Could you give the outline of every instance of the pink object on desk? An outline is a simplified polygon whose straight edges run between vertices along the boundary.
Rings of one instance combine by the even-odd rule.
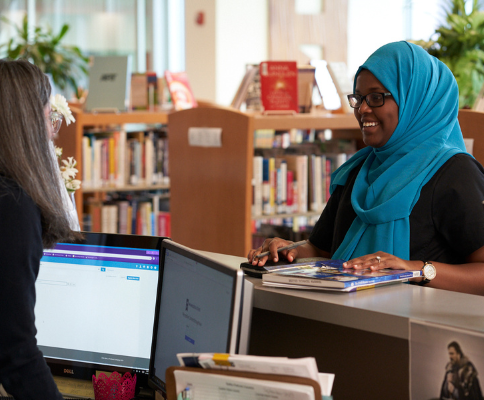
[[[114,372],[108,377],[102,372],[97,379],[93,374],[92,379],[94,388],[95,400],[130,400],[135,396],[136,376],[134,373],[133,378],[128,371],[122,376],[118,372]]]

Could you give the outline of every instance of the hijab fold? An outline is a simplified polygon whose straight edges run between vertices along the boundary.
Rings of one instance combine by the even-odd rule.
[[[410,258],[410,229],[409,216],[420,195],[421,189],[447,160],[456,154],[466,152],[464,142],[458,121],[458,88],[454,77],[446,65],[416,45],[402,41],[385,45],[372,54],[356,73],[354,87],[359,73],[363,70],[369,70],[391,93],[399,108],[398,125],[387,143],[379,148],[366,147],[358,152],[332,174],[330,191],[333,192],[337,185],[344,185],[352,169],[363,163],[352,190],[351,203],[357,215],[340,246],[333,255],[334,259],[350,259],[380,251],[389,253],[406,260]]]

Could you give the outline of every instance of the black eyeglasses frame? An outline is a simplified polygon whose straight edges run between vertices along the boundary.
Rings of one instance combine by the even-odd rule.
[[[392,94],[388,92],[373,92],[363,96],[357,94],[353,94],[347,95],[348,100],[350,107],[355,109],[360,108],[363,102],[363,100],[366,101],[367,105],[372,108],[382,107],[385,103],[385,97],[392,96]],[[381,105],[373,106],[370,105],[367,96],[373,95],[374,94],[378,94],[383,96],[382,99],[382,103]],[[360,97],[358,106],[352,106],[350,98],[355,98],[355,96],[359,96]]]

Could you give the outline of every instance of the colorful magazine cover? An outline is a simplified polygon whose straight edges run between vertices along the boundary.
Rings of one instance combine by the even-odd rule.
[[[316,261],[305,265],[301,265],[296,269],[292,269],[285,271],[281,271],[262,275],[263,282],[285,283],[293,285],[301,285],[319,287],[344,288],[369,285],[398,280],[407,280],[407,279],[421,276],[422,272],[419,270],[415,271],[384,269],[374,271],[370,269],[358,270],[343,268],[344,260],[326,260],[324,261]]]

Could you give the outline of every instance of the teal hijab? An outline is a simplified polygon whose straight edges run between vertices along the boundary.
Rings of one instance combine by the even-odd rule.
[[[363,70],[369,70],[391,93],[399,108],[399,120],[396,129],[386,144],[379,148],[366,147],[358,152],[331,175],[331,194],[338,185],[344,185],[352,169],[363,163],[355,182],[351,197],[351,203],[357,215],[342,243],[333,255],[334,259],[350,259],[380,251],[386,252],[406,260],[410,258],[410,227],[409,216],[420,195],[421,189],[447,160],[456,154],[466,152],[458,120],[458,88],[454,76],[444,64],[417,45],[402,41],[385,45],[372,54],[356,73],[354,87],[359,73]]]

